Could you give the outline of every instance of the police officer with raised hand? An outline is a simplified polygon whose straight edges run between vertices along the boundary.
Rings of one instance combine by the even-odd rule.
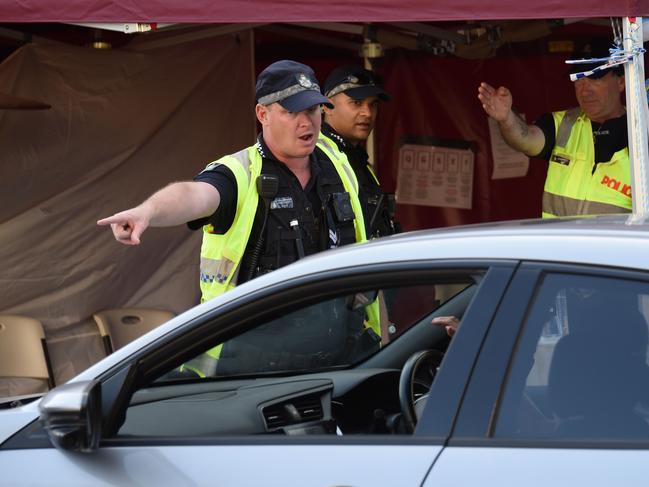
[[[283,59],[272,64],[259,74],[256,85],[256,115],[262,129],[256,144],[211,163],[191,181],[173,183],[158,191],[138,206],[98,221],[98,225],[110,225],[117,241],[126,245],[138,245],[143,232],[150,226],[171,226],[188,222],[190,228],[203,228],[200,271],[200,283],[203,301],[210,299],[239,283],[292,262],[305,255],[365,239],[356,180],[344,156],[327,145],[318,144],[321,125],[321,105],[333,107],[328,99],[322,95],[313,70],[304,64]]]
[[[629,160],[626,112],[621,100],[621,94],[624,89],[624,68],[620,65],[600,70],[592,69],[606,62],[602,62],[570,64],[572,73],[587,72],[573,83],[579,107],[546,114],[530,125],[512,111],[512,93],[505,87],[495,88],[484,82],[478,87],[478,97],[486,113],[497,121],[505,141],[513,148],[533,157],[549,161],[542,205],[542,216],[546,217],[628,212],[632,210],[630,164]],[[611,44],[597,39],[583,46],[573,59],[609,58]]]
[[[365,144],[375,125],[378,109],[379,101],[389,101],[390,97],[382,87],[377,77],[370,71],[359,66],[351,65],[337,68],[330,73],[323,86],[323,94],[329,98],[334,106],[323,105],[324,121],[322,128],[322,133],[329,144],[333,144],[346,155],[357,177],[359,184],[359,195],[363,206],[364,216],[368,238],[389,235],[398,232],[398,226],[394,220],[394,198],[392,194],[386,194],[381,190],[379,182],[371,166]]]

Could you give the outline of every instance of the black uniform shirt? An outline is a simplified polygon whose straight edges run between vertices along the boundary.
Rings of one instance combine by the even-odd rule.
[[[231,170],[226,165],[219,165],[197,175],[194,180],[208,183],[212,185],[219,191],[220,197],[219,207],[212,216],[188,222],[189,229],[198,229],[207,224],[212,224],[215,234],[224,234],[230,229],[237,211],[237,201],[238,193],[236,179]],[[309,158],[311,170],[311,177],[306,187],[302,190],[299,180],[286,166],[274,156],[263,140],[263,136],[259,135],[256,147],[262,157],[264,168],[270,163],[275,169],[279,176],[288,179],[293,190],[297,193],[302,193],[306,197],[310,204],[305,206],[311,210],[315,208],[317,213],[321,206],[320,198],[316,190],[316,184],[317,178],[320,173],[320,164],[318,158],[318,151],[314,151]],[[260,206],[257,211],[256,220],[259,215]]]
[[[369,157],[364,147],[360,144],[352,145],[340,135],[327,123],[323,121],[322,128],[322,133],[335,142],[339,150],[346,155],[357,178],[359,189],[359,198],[361,202],[367,237],[378,235],[383,236],[394,233],[394,223],[387,209],[386,200],[381,204],[382,208],[375,219],[372,229],[370,225],[383,191],[369,168]]]
[[[628,135],[626,114],[619,117],[607,120],[601,124],[591,121],[594,141],[595,153],[595,163],[610,161],[614,153],[619,151],[628,146]],[[545,136],[545,145],[541,152],[536,157],[548,161],[550,160],[551,154],[556,142],[556,129],[554,119],[551,113],[546,113],[534,122],[543,132]]]

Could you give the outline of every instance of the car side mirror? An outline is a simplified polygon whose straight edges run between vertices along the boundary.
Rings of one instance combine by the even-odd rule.
[[[101,389],[99,381],[84,381],[70,383],[59,386],[50,391],[39,403],[40,420],[54,446],[62,450],[82,452],[91,452],[97,449],[101,436]]]

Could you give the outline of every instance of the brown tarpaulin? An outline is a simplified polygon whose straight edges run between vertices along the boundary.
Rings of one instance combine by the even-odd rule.
[[[102,350],[94,327],[87,322],[94,311],[117,306],[142,306],[166,309],[178,313],[199,302],[197,276],[200,234],[181,227],[147,230],[141,247],[129,248],[116,244],[109,229],[96,227],[95,220],[139,203],[149,194],[172,181],[190,179],[210,161],[254,142],[252,37],[249,31],[177,46],[157,49],[99,51],[59,44],[27,44],[0,65],[0,91],[42,100],[53,106],[47,111],[0,110],[0,242],[0,313],[21,314],[41,320],[45,325],[58,382],[75,374],[97,359]]]

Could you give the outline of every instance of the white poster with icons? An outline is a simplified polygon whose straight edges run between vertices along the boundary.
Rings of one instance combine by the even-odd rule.
[[[401,147],[399,153],[399,160],[396,199],[399,204],[406,204],[471,209],[472,205],[473,179],[474,175],[474,154],[472,150],[437,146],[406,144]]]

